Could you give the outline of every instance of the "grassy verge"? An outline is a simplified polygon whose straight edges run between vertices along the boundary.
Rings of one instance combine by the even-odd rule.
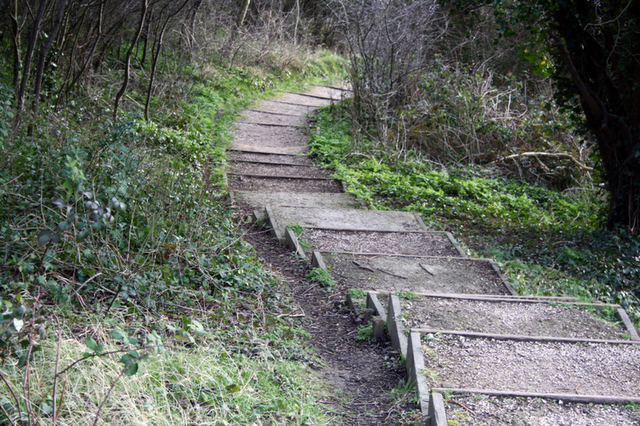
[[[0,323],[0,424],[96,424],[107,419],[112,424],[320,424],[330,422],[319,402],[324,392],[310,369],[317,361],[306,351],[307,337],[286,314],[290,309],[286,288],[258,259],[254,249],[242,240],[220,185],[230,127],[238,112],[256,99],[271,96],[274,92],[340,76],[341,60],[323,52],[295,70],[206,64],[185,66],[164,74],[166,93],[152,100],[152,118],[148,123],[140,116],[145,84],[131,86],[121,120],[110,122],[113,84],[76,96],[67,108],[42,107],[42,115],[26,118],[23,127],[11,132],[11,94],[3,89],[0,110],[0,293],[2,308]],[[142,70],[135,80],[145,82]]]
[[[334,170],[334,177],[348,182],[348,189],[375,210],[395,209],[420,212],[430,228],[450,230],[467,242],[470,255],[494,257],[501,263],[519,292],[540,295],[567,295],[622,304],[636,323],[640,325],[640,240],[623,232],[607,232],[600,228],[602,213],[605,208],[604,195],[590,191],[557,191],[552,188],[502,176],[489,166],[447,167],[426,162],[414,151],[405,152],[404,158],[392,157],[374,149],[373,144],[360,136],[356,150],[352,142],[351,127],[347,105],[327,107],[316,116],[314,133],[310,141],[312,155],[323,165]]]

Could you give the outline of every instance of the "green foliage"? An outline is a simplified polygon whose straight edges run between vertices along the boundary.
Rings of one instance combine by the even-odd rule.
[[[10,122],[13,117],[13,114],[10,97],[11,99],[10,91],[5,86],[0,83],[0,150],[2,150],[4,146],[4,141],[8,138],[11,124]]]
[[[371,207],[379,209],[399,209],[418,212],[427,218],[436,216],[468,221],[471,225],[480,221],[494,223],[496,227],[525,225],[539,228],[574,229],[585,224],[589,225],[597,222],[601,206],[598,202],[591,204],[579,196],[569,193],[560,193],[540,185],[531,184],[518,180],[493,177],[485,170],[474,167],[445,169],[441,171],[431,170],[428,163],[409,156],[408,161],[398,162],[381,156],[363,160],[352,152],[346,118],[338,121],[331,110],[325,110],[316,116],[316,125],[322,130],[313,135],[310,141],[311,153],[325,165],[334,168],[336,177],[348,182],[348,191],[358,196]]]
[[[293,231],[296,236],[300,236],[305,229],[304,227],[296,223],[294,224],[287,225],[286,229]]]
[[[373,340],[373,328],[371,324],[367,324],[363,325],[359,325],[357,329],[356,336],[356,340],[366,342],[372,342]]]
[[[326,288],[332,288],[336,286],[335,282],[331,276],[328,270],[323,268],[313,268],[305,276],[309,279],[317,282],[321,285]]]
[[[151,122],[144,121],[138,112],[123,113],[117,124],[103,118],[110,115],[111,93],[118,73],[102,75],[107,89],[88,88],[56,106],[43,102],[40,117],[25,116],[25,125],[10,133],[12,110],[11,93],[0,86],[0,272],[0,348],[3,404],[14,415],[30,416],[31,424],[69,406],[58,422],[87,425],[87,414],[114,413],[128,417],[121,424],[185,424],[201,417],[204,423],[326,423],[320,409],[303,387],[312,381],[307,367],[317,362],[305,349],[306,336],[292,321],[279,318],[289,302],[279,289],[281,284],[262,264],[252,247],[242,240],[223,192],[216,189],[221,183],[230,126],[240,110],[259,98],[292,85],[302,86],[301,76],[312,75],[315,80],[340,71],[341,61],[326,52],[294,69],[215,63],[181,65],[175,53],[159,69],[158,81],[164,84],[163,95],[151,99]],[[125,109],[144,101],[145,70],[135,69]],[[134,405],[126,409],[110,402],[146,380]],[[190,380],[200,380],[203,358],[210,369],[211,388],[203,382],[184,384]],[[33,391],[34,400],[3,398],[8,388],[20,394]],[[60,333],[61,360],[57,362],[55,334]],[[60,380],[70,380],[66,393],[60,396]],[[91,399],[89,408],[74,403]],[[323,286],[333,281],[320,274]],[[67,331],[65,324],[73,324],[73,332]],[[263,350],[255,344],[269,342]],[[228,348],[209,357],[218,348]]]
[[[363,298],[367,296],[367,290],[362,288],[349,288],[346,293],[355,298]]]
[[[414,292],[410,291],[399,291],[395,294],[399,297],[405,299],[410,300],[414,299],[418,297]]]

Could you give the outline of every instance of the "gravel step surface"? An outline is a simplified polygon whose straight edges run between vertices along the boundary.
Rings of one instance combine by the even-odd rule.
[[[265,175],[283,177],[297,177],[330,179],[330,173],[326,170],[318,167],[293,165],[282,165],[258,163],[246,162],[234,162],[229,165],[228,170],[229,173],[237,174],[258,175]]]
[[[583,307],[574,305],[546,303],[491,302],[424,297],[417,297],[410,300],[402,299],[401,304],[407,328],[427,328],[485,333],[536,336],[614,340],[628,339],[628,332],[622,325],[605,321]]]
[[[444,259],[380,256],[370,256],[329,253],[323,253],[323,258],[335,279],[346,284],[352,288],[389,292],[406,291],[421,292],[453,292],[467,294],[509,294],[502,280],[488,261],[480,261],[468,259]]]
[[[229,160],[234,161],[255,162],[262,163],[285,164],[308,166],[312,166],[313,162],[305,155],[288,155],[266,154],[243,152],[232,152],[234,151],[228,153]]]
[[[518,398],[477,395],[462,396],[455,395],[445,400],[445,406],[447,417],[451,425],[496,426],[510,425],[515,426],[635,426],[640,425],[640,410],[618,405],[605,405],[576,403],[536,398]]]
[[[268,205],[273,206],[312,207],[358,208],[359,204],[352,194],[340,193],[334,193],[330,194],[324,193],[301,193],[277,192],[235,191],[233,194],[235,202],[239,205],[255,208],[262,208]]]
[[[636,397],[640,394],[640,346],[623,344],[583,343],[528,342],[465,337],[441,334],[424,336],[422,345],[427,383],[431,387],[541,393],[550,393]]]
[[[317,229],[308,229],[301,234],[301,238],[310,243],[315,250],[326,252],[340,252],[369,253],[393,255],[397,254],[415,256],[444,256],[457,257],[459,254],[444,232],[419,232],[401,233],[350,231],[336,231]]]
[[[273,99],[274,101],[279,102],[287,103],[296,105],[316,107],[320,107],[328,105],[337,101],[338,99],[334,100],[318,97],[302,95],[302,94],[287,93]]]
[[[237,123],[235,127],[232,131],[234,140],[229,149],[234,150],[280,154],[295,155],[307,152],[307,146],[306,137],[299,129],[291,127],[268,126],[264,125],[244,123]]]
[[[303,94],[310,96],[325,98],[331,99],[335,101],[341,101],[343,97],[349,97],[353,95],[351,91],[325,86],[313,86]]]
[[[314,180],[283,178],[263,178],[253,177],[228,175],[228,189],[232,190],[270,192],[313,193],[342,193],[342,187],[339,182],[331,180]]]
[[[255,111],[264,112],[287,115],[298,116],[306,117],[308,114],[316,109],[315,107],[296,105],[285,103],[266,100],[262,100],[253,107],[250,108],[250,110]]]
[[[413,213],[392,211],[378,211],[351,209],[311,208],[279,207],[273,207],[272,223],[278,236],[284,235],[286,225],[298,224],[305,228],[315,228],[345,230],[402,232],[413,231],[427,231],[420,220]]]
[[[304,116],[298,116],[278,114],[249,110],[245,110],[238,121],[240,123],[249,123],[276,126],[304,127],[308,126],[308,119]]]

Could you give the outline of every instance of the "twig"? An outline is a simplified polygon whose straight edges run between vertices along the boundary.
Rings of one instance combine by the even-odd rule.
[[[307,316],[304,314],[281,314],[276,317],[281,318],[303,318]]]
[[[320,284],[316,284],[314,285],[313,285],[303,292],[300,296],[304,296],[305,295],[313,289],[319,285]]]
[[[9,383],[2,372],[1,370],[0,372],[0,377],[7,387],[13,398],[16,403],[17,408],[19,417],[17,418],[22,418],[22,414],[20,406],[20,401],[17,397]],[[2,404],[0,404],[0,407],[12,426],[16,424],[11,420],[11,419],[9,415]]]
[[[594,169],[582,163],[578,160],[572,155],[568,153],[559,153],[537,152],[523,152],[525,153],[515,154],[503,158],[503,160],[514,159],[522,157],[534,157],[542,164],[538,157],[547,157],[561,159],[566,159],[570,160],[574,163],[580,168],[587,171],[594,171]]]
[[[420,263],[419,262],[419,266],[425,271],[431,275],[434,276],[434,274],[426,268],[427,267]]]
[[[162,304],[166,306],[171,306],[191,311],[198,312],[206,314],[210,314],[211,312],[195,308],[192,308],[180,305],[170,303],[166,302],[159,302]]]
[[[375,272],[375,270],[374,269],[367,266],[363,265],[358,262],[354,260],[351,262],[357,266],[362,269],[363,269],[367,270],[371,272]]]
[[[58,414],[58,408],[56,402],[58,379],[58,370],[60,361],[61,339],[61,330],[58,323],[58,327],[57,346],[56,359],[54,367],[53,388],[52,392],[53,400],[53,413],[52,411],[53,422],[54,426],[57,422]],[[62,399],[60,402],[62,403]]]
[[[406,278],[408,277],[404,276],[390,272],[380,268],[377,268],[377,270],[386,274],[397,277],[403,279],[408,279]]]
[[[452,399],[448,399],[447,402],[452,403],[461,407],[467,411],[468,411],[473,417],[476,413],[465,404],[456,401]]]

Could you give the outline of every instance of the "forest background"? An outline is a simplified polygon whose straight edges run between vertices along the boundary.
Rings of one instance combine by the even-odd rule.
[[[218,424],[319,424],[331,417],[321,403],[324,388],[311,371],[316,359],[308,349],[306,332],[288,316],[291,309],[286,288],[243,241],[221,184],[230,127],[240,110],[281,90],[302,89],[305,84],[348,79],[354,98],[319,112],[310,131],[313,154],[371,208],[417,210],[432,228],[450,230],[466,243],[470,254],[498,259],[520,293],[573,296],[623,304],[638,326],[640,315],[639,167],[637,2],[611,2],[606,8],[590,1],[442,2],[427,0],[390,1],[222,0],[0,0],[0,256],[0,358],[0,423],[5,424],[96,424],[104,417],[117,424],[185,424],[203,419]]]

